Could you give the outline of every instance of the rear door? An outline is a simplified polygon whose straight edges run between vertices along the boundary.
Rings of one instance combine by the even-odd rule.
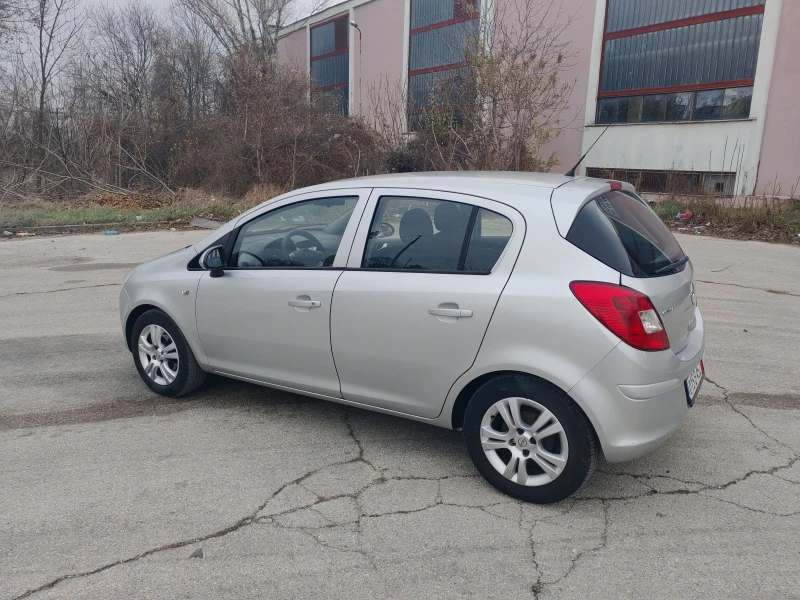
[[[696,302],[693,280],[693,269],[675,238],[650,207],[630,191],[610,191],[592,200],[582,208],[571,228],[566,239],[621,272],[621,284],[641,292],[650,297],[662,320],[673,352],[680,352],[688,342],[688,335],[696,325]]]
[[[375,189],[370,198],[355,239],[346,270],[336,284],[331,313],[331,343],[344,399],[426,418],[438,416],[451,386],[473,363],[498,300],[516,261],[525,233],[524,219],[514,208],[493,201],[449,193],[398,189]]]

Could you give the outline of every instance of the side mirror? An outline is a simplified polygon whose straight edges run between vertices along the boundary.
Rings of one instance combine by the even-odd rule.
[[[200,256],[199,263],[202,268],[209,271],[209,276],[215,278],[220,277],[224,274],[223,267],[223,250],[222,246],[214,246],[205,250]]]

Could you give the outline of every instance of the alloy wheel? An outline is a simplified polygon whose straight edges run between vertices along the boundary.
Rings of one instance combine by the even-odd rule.
[[[176,344],[165,328],[155,324],[144,326],[139,337],[138,344],[139,358],[144,372],[151,380],[160,385],[169,385],[175,381],[179,368],[179,357]]]
[[[523,486],[539,486],[548,484],[561,475],[568,461],[569,448],[564,428],[551,411],[535,401],[527,398],[512,397],[497,401],[487,410],[481,422],[480,439],[482,448],[490,464],[508,480]]]

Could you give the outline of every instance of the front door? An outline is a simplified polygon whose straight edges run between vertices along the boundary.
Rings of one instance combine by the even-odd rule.
[[[486,200],[439,192],[403,190],[374,190],[355,240],[346,272],[340,277],[334,293],[332,313],[332,347],[344,399],[431,419],[439,414],[452,384],[473,364],[492,315],[519,252],[524,232],[524,219],[512,208]]]
[[[331,351],[329,322],[333,290],[345,264],[366,199],[367,191],[337,192],[333,193],[306,195],[281,202],[247,218],[233,233],[234,239],[226,252],[226,267],[221,277],[202,276],[197,292],[196,311],[198,332],[211,367],[218,372],[325,395],[340,397],[340,387]]]

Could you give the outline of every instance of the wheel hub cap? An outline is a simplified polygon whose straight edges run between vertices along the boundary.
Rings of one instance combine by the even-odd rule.
[[[523,398],[505,398],[490,406],[482,419],[480,435],[482,447],[487,458],[494,468],[506,478],[520,485],[539,486],[548,484],[562,474],[567,463],[569,449],[564,428],[552,412],[534,400]]]
[[[179,367],[179,358],[176,345],[169,333],[163,327],[153,324],[145,327],[140,334],[138,342],[138,354],[141,365],[145,373],[151,380],[160,385],[168,385],[175,381]]]

